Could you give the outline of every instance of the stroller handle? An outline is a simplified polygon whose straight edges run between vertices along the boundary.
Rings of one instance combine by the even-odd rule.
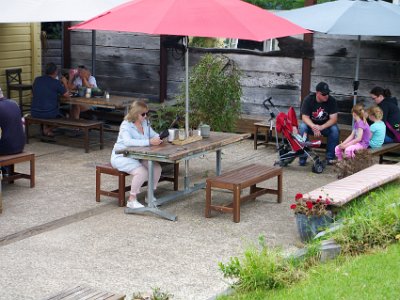
[[[270,97],[266,99],[263,102],[263,106],[269,111],[270,117],[270,121],[276,117],[275,113],[268,107],[267,102],[269,102],[271,106],[275,108],[275,107],[271,101],[272,97]]]

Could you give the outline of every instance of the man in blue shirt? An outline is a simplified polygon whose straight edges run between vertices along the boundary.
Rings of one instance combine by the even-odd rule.
[[[21,116],[20,108],[18,107],[17,103],[4,97],[0,88],[0,155],[8,155],[20,153],[23,151],[25,144],[25,136],[22,123]]]
[[[49,119],[54,118],[59,118],[63,117],[59,110],[59,101],[58,97],[61,95],[69,98],[69,93],[62,84],[57,78],[58,71],[57,70],[57,66],[53,63],[46,64],[45,75],[36,78],[33,84],[33,96],[31,108],[31,113],[32,117]],[[43,134],[49,136],[53,136],[52,128],[47,126],[43,127]]]

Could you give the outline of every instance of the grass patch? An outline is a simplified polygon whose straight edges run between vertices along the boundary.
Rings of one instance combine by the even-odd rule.
[[[372,254],[359,256],[355,258],[339,259],[310,269],[309,275],[307,279],[289,289],[283,289],[236,294],[230,297],[227,296],[218,298],[218,300],[247,300],[266,299],[270,300],[285,299],[347,299],[399,299],[400,291],[400,244],[398,243],[391,246],[386,250]]]
[[[302,260],[284,258],[279,251],[269,249],[261,239],[260,247],[250,247],[246,250],[242,259],[234,257],[225,265],[220,262],[220,267],[225,277],[232,278],[237,280],[233,285],[236,292],[234,296],[224,296],[217,299],[325,299],[397,299],[400,294],[400,248],[398,244],[391,247],[387,254],[385,248],[400,239],[400,185],[396,182],[387,185],[353,201],[341,210],[337,217],[343,220],[343,226],[338,230],[326,235],[322,239],[333,239],[341,245],[343,256],[339,259],[321,266],[319,260],[319,246],[321,241],[313,241],[307,245],[307,256]],[[375,254],[368,256],[355,256],[371,252]],[[300,282],[301,278],[309,278]]]

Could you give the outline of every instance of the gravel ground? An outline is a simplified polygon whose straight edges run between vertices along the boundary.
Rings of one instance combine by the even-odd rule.
[[[85,284],[105,290],[126,294],[129,300],[133,292],[150,292],[151,288],[158,287],[173,294],[173,299],[209,299],[229,287],[218,268],[218,262],[227,262],[231,256],[240,255],[247,244],[256,242],[260,235],[264,235],[268,245],[281,247],[286,251],[292,251],[300,245],[293,214],[288,207],[296,193],[310,191],[336,179],[333,168],[328,166],[324,173],[318,175],[311,172],[311,164],[301,168],[296,161],[284,170],[284,190],[282,203],[278,204],[274,195],[265,195],[242,206],[240,223],[232,223],[232,215],[213,212],[213,218],[204,218],[205,190],[200,190],[180,200],[161,206],[166,210],[177,215],[178,219],[175,223],[152,215],[127,215],[117,204],[116,198],[102,197],[102,203],[95,203],[95,164],[108,162],[114,137],[110,137],[104,150],[94,149],[86,155],[82,149],[46,143],[33,139],[25,150],[36,153],[36,187],[30,190],[28,181],[19,180],[13,185],[3,184],[3,213],[0,218],[0,299],[41,299],[66,288],[81,284]],[[253,150],[253,140],[246,140],[223,150],[222,163],[224,172],[250,163],[272,165],[277,156],[272,145]],[[192,182],[212,174],[215,167],[215,153],[191,160]],[[155,195],[172,192],[172,183],[162,183]],[[219,200],[227,202],[232,196],[226,192],[216,192],[212,195]],[[111,187],[116,185],[116,178],[106,177],[102,185]],[[276,187],[276,180],[271,180],[260,185]],[[17,170],[26,170],[29,164],[17,165]],[[143,192],[138,199],[144,199]]]

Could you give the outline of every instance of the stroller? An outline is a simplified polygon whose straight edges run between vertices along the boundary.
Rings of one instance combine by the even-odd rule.
[[[263,104],[270,114],[270,120],[269,118],[270,128],[269,133],[271,138],[274,120],[275,120],[275,131],[276,147],[278,154],[278,160],[273,165],[286,166],[293,162],[298,157],[309,157],[313,163],[312,170],[315,173],[322,173],[325,167],[325,163],[321,161],[319,157],[311,148],[319,148],[321,144],[321,140],[309,141],[306,140],[306,135],[300,136],[298,132],[298,123],[295,111],[294,111],[293,107],[290,107],[287,114],[279,111],[271,101],[272,97],[267,98],[269,99],[264,100]],[[282,133],[282,138],[279,142],[278,133]],[[272,109],[279,113],[276,117]],[[267,104],[267,101],[271,105],[271,110]]]

